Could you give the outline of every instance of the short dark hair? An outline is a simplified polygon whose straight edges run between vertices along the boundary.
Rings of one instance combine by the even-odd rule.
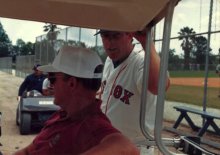
[[[98,91],[101,85],[101,78],[97,79],[92,79],[84,78],[80,78],[76,77],[77,80],[86,88],[90,90]]]
[[[96,78],[90,79],[92,78],[87,78],[75,77],[77,80],[78,81],[86,88],[90,90],[97,91],[98,91],[101,85],[101,78]],[[96,66],[96,69],[95,67],[94,73],[101,73],[103,72],[103,68],[104,68],[103,64],[99,64],[101,65]],[[69,78],[73,76],[66,74],[64,74],[65,76],[63,77],[68,78]]]
[[[38,67],[42,66],[39,64],[35,64],[32,69],[32,70],[36,71]]]
[[[87,89],[95,91],[98,91],[101,85],[101,78],[94,79],[84,78],[75,77],[77,81],[79,81],[83,86],[84,87]],[[73,77],[73,76],[66,74],[64,74],[64,79],[68,79],[72,77]]]

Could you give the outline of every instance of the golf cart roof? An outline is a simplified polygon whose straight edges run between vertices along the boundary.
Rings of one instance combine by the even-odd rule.
[[[18,19],[35,21],[51,23],[64,25],[98,29],[100,28],[105,29],[123,31],[135,31],[142,30],[146,25],[154,23],[155,24],[159,19],[153,18],[158,16],[163,10],[167,4],[171,0],[105,0],[18,0],[0,0],[0,17],[2,17]]]

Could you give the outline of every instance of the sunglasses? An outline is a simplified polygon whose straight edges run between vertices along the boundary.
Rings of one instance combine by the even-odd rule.
[[[54,85],[56,81],[57,77],[55,74],[56,73],[49,73],[48,75],[48,79],[50,82],[50,84]],[[59,77],[64,77],[60,75]]]
[[[53,85],[55,83],[56,79],[56,77],[54,73],[49,73],[48,76],[48,80],[51,82],[49,83]]]

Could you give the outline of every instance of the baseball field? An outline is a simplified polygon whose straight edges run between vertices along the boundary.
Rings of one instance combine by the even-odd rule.
[[[195,77],[197,78],[171,78],[171,84],[174,85],[192,86],[204,87],[204,83],[205,79],[200,77],[199,78]],[[218,78],[208,78],[208,83],[207,83],[208,85],[207,86],[211,88],[219,88],[220,86],[220,78],[216,77]]]
[[[191,78],[191,77],[184,78],[180,77],[175,77],[177,78],[171,78],[171,85],[166,94],[166,98],[167,100],[181,102],[196,105],[202,106],[203,105],[204,95],[204,83],[205,79],[201,77],[195,77]],[[206,95],[207,93],[206,99],[207,99],[206,103],[207,107],[217,108],[220,109],[220,96],[219,98],[220,92],[220,78],[218,77],[210,77],[212,78],[208,78],[207,86],[207,90]]]

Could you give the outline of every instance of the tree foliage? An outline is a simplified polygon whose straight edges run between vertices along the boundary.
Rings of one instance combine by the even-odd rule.
[[[180,32],[178,32],[179,36],[179,40],[182,40],[181,46],[184,52],[184,65],[185,69],[189,69],[190,57],[190,55],[194,46],[195,36],[196,32],[192,29],[194,28],[185,27],[181,29],[180,28]]]
[[[185,69],[189,69],[190,64],[199,64],[204,67],[204,66],[206,63],[206,51],[208,50],[208,56],[209,64],[217,63],[216,62],[217,57],[212,54],[212,49],[210,48],[208,49],[208,40],[203,36],[196,36],[196,32],[192,29],[194,28],[185,27],[181,29],[180,28],[180,32],[178,32],[179,36],[179,40],[182,40],[181,46],[184,52],[184,67]]]
[[[54,32],[59,29],[56,24],[48,23],[47,23],[42,27],[44,28],[44,32]]]
[[[60,32],[57,30],[61,29],[59,27],[58,28],[56,24],[48,23],[46,23],[43,27],[43,31],[46,32],[47,32],[47,39],[52,41],[55,40],[56,40],[57,36],[57,34]]]
[[[0,22],[0,57],[4,57],[9,56],[12,50],[12,44],[2,25]]]
[[[175,49],[170,49],[169,52],[169,64],[177,65],[181,63],[181,59],[178,55],[174,54],[177,52],[176,51]]]
[[[206,38],[202,36],[197,36],[199,37],[195,37],[195,45],[194,49],[192,53],[195,58],[195,63],[200,64],[204,64],[206,58],[206,54],[207,46],[208,46],[207,44],[207,40]]]
[[[29,42],[25,43],[22,39],[17,39],[16,43],[17,44],[13,46],[14,50],[17,56],[18,55],[34,55],[34,45],[36,44]]]

